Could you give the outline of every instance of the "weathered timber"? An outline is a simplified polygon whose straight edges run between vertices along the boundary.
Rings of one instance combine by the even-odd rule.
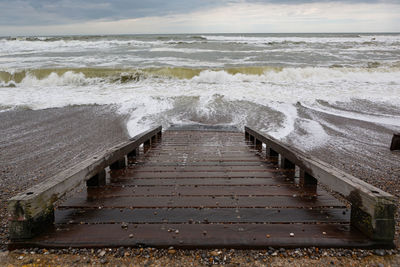
[[[305,187],[306,186],[316,186],[318,182],[315,178],[304,170],[300,170],[300,184]]]
[[[295,164],[286,158],[281,155],[281,159],[280,166],[282,169],[295,169]]]
[[[255,149],[260,152],[262,151],[262,142],[260,140],[256,139],[255,140]]]
[[[129,140],[116,145],[104,151],[100,152],[72,167],[59,173],[43,182],[38,184],[27,190],[8,200],[8,208],[10,216],[9,225],[9,235],[12,240],[31,238],[54,221],[54,203],[68,192],[85,182],[90,186],[98,186],[105,183],[104,176],[104,169],[109,166],[114,166],[122,164],[122,158],[125,163],[125,156],[135,150],[142,144],[146,142],[156,135],[160,135],[162,128],[159,126],[134,137]]]
[[[112,164],[110,165],[110,169],[112,170],[116,170],[125,168],[126,167],[126,163],[125,156],[124,157],[116,161]]]
[[[397,133],[393,134],[393,136],[390,149],[391,151],[396,150],[400,150],[400,133]]]
[[[89,187],[98,186],[104,186],[106,183],[106,171],[104,170],[102,171],[101,171],[97,174],[91,178],[86,181],[86,185]]]
[[[283,143],[265,134],[245,126],[245,133],[248,134],[250,140],[258,139],[265,143],[268,150],[279,153],[284,160],[287,160],[300,168],[302,179],[304,184],[315,184],[317,180],[328,187],[329,189],[338,193],[345,197],[351,204],[351,225],[356,227],[374,241],[386,243],[392,243],[394,237],[395,227],[395,197],[343,171],[336,168],[331,165],[316,158],[306,154],[299,150]]]
[[[267,147],[266,150],[266,156],[269,157],[278,157],[279,155],[280,154],[271,148]]]

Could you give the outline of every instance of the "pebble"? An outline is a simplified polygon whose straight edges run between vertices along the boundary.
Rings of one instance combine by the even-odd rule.
[[[384,256],[386,254],[385,251],[386,250],[380,249],[375,249],[374,251],[374,255],[375,254],[379,256]]]
[[[290,233],[290,237],[294,237],[294,233]]]
[[[106,252],[107,251],[103,250],[99,253],[99,257],[104,257],[106,253]]]
[[[221,251],[213,250],[215,251],[211,251],[210,254],[213,256],[218,256],[223,253]]]

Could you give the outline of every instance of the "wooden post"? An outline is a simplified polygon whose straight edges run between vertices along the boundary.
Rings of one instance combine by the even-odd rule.
[[[350,221],[351,225],[357,228],[366,235],[373,240],[377,241],[386,242],[392,242],[395,232],[395,228],[396,222],[394,218],[396,211],[396,206],[393,204],[389,204],[379,201],[371,203],[373,206],[370,207],[375,211],[371,214],[364,211],[361,208],[365,201],[358,191],[354,190],[350,195],[351,209],[351,214]]]
[[[106,185],[106,172],[104,169],[97,174],[91,178],[86,181],[86,185],[89,187],[98,186],[102,186]]]
[[[123,157],[112,164],[110,165],[110,169],[112,170],[116,170],[125,168],[126,166],[126,164],[125,157]]]
[[[136,148],[134,150],[127,154],[128,163],[134,163],[136,159],[139,155],[139,150],[140,149]]]
[[[268,148],[267,146],[266,151],[266,156],[269,157],[278,157],[279,155],[280,154],[271,148]]]
[[[286,158],[281,155],[281,157],[280,168],[287,169],[295,169],[295,164]]]
[[[249,141],[250,137],[248,132],[246,130],[245,135],[245,141]]]
[[[251,135],[249,137],[249,146],[252,148],[256,147],[255,146],[255,137]]]
[[[302,168],[300,171],[300,185],[303,186],[316,186],[318,182],[316,178],[315,178],[304,170]]]
[[[256,139],[255,140],[255,145],[256,151],[257,149],[260,153],[262,150],[262,142],[260,140]]]
[[[154,146],[156,144],[157,140],[157,135],[155,135],[151,137],[151,145]]]
[[[26,215],[22,206],[18,206],[18,202],[9,213],[13,216],[9,218],[9,222],[8,226],[9,230],[9,238],[12,240],[18,240],[29,239],[44,231],[53,225],[54,219],[54,208],[52,204],[48,206],[39,213],[32,217]]]
[[[400,150],[400,133],[397,133],[393,134],[393,136],[390,149],[391,151],[396,150]]]
[[[144,149],[144,153],[145,153],[150,149],[151,145],[151,139],[150,139],[146,141],[145,141],[143,145]]]
[[[162,137],[162,131],[160,130],[157,134],[157,140],[160,141],[161,141]]]

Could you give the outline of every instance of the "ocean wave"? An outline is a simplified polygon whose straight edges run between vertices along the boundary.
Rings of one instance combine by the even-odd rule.
[[[328,36],[313,36],[309,37],[287,36],[270,36],[266,37],[252,36],[244,36],[216,35],[203,35],[202,37],[209,41],[227,42],[247,44],[267,44],[265,45],[288,43],[297,44],[318,43],[322,44],[337,43],[354,43],[361,44],[367,42],[373,43],[375,44],[379,43],[392,44],[400,42],[400,35],[346,35],[338,37]]]
[[[136,82],[148,79],[156,79],[159,81],[163,79],[168,79],[189,80],[196,83],[222,83],[245,82],[270,83],[305,82],[340,82],[347,81],[377,83],[389,83],[400,84],[400,62],[393,62],[390,67],[385,66],[378,62],[368,62],[367,66],[363,68],[351,68],[338,65],[333,65],[329,67],[275,67],[271,66],[255,67],[217,68],[213,69],[168,67],[162,68],[126,69],[100,68],[75,68],[53,69],[40,69],[16,71],[17,70],[0,71],[0,87],[25,85],[29,84],[34,85],[67,85],[84,86],[88,84],[103,83],[123,83]]]

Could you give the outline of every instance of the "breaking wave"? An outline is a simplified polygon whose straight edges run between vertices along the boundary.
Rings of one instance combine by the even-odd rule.
[[[36,85],[49,86],[55,85],[60,86],[66,85],[83,86],[90,84],[101,83],[122,83],[137,82],[146,79],[185,79],[200,83],[210,83],[243,82],[276,83],[311,82],[315,83],[322,82],[339,82],[348,81],[372,83],[391,83],[400,84],[400,66],[395,66],[390,68],[382,67],[378,64],[374,65],[372,63],[370,68],[355,68],[333,67],[328,68],[318,67],[295,68],[269,67],[253,67],[214,69],[180,68],[158,68],[136,69],[109,69],[89,68],[41,69],[17,71],[0,71],[0,85],[4,87]]]

